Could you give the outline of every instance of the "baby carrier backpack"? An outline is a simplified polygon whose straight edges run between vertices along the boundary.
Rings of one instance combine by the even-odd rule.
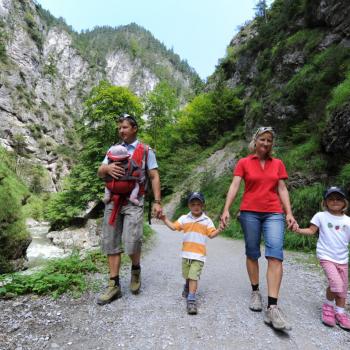
[[[105,178],[107,188],[112,192],[111,201],[114,203],[112,212],[109,220],[109,224],[113,225],[120,211],[121,207],[127,203],[127,199],[134,187],[136,181],[139,182],[140,187],[139,192],[140,196],[145,194],[146,173],[146,167],[148,156],[149,147],[142,143],[138,143],[132,157],[125,162],[125,175],[119,179],[115,179],[109,176]]]

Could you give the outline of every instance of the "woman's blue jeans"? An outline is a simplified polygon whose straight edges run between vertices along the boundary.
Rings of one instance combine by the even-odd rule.
[[[261,237],[263,235],[265,246],[265,258],[272,257],[277,259],[283,261],[283,250],[285,227],[285,215],[280,213],[268,213],[248,211],[241,211],[240,214],[239,219],[244,235],[245,240],[246,256],[256,261],[261,255],[260,249]]]

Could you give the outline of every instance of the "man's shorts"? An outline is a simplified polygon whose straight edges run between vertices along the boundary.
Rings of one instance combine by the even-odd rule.
[[[195,260],[184,258],[182,258],[182,271],[183,277],[184,279],[199,280],[200,278],[201,272],[203,268],[204,264],[204,262],[203,261]]]
[[[102,231],[102,236],[101,247],[104,254],[111,255],[118,254],[124,252],[129,255],[140,252],[141,251],[143,231],[144,214],[143,200],[141,200],[139,206],[128,202],[128,204],[123,206],[122,207],[118,215],[114,224],[110,225],[108,222],[113,209],[114,202],[108,203],[105,208]]]
[[[327,277],[330,289],[334,293],[340,297],[345,299],[347,298],[348,282],[348,264],[339,264],[328,260],[320,259],[320,263]]]

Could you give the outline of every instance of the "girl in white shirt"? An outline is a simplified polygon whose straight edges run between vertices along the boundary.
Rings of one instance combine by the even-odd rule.
[[[350,320],[344,309],[346,302],[348,286],[348,260],[349,252],[348,247],[350,240],[350,217],[344,214],[348,207],[345,191],[338,187],[332,186],[325,191],[322,204],[325,211],[316,213],[311,220],[308,228],[299,228],[295,225],[293,229],[296,233],[307,235],[311,235],[319,233],[316,252],[328,280],[329,285],[326,292],[326,299],[322,307],[322,322],[326,325],[332,327],[337,324],[342,328],[346,330],[350,330]]]

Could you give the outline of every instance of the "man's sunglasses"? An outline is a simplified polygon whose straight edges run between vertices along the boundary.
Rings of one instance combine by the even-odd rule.
[[[123,122],[124,120],[128,120],[132,121],[132,124],[136,126],[138,126],[138,124],[135,117],[131,115],[127,114],[122,114],[120,117],[119,115],[118,122]]]
[[[259,135],[265,132],[271,132],[274,136],[274,131],[272,127],[259,127],[256,132],[255,134],[255,138]]]

